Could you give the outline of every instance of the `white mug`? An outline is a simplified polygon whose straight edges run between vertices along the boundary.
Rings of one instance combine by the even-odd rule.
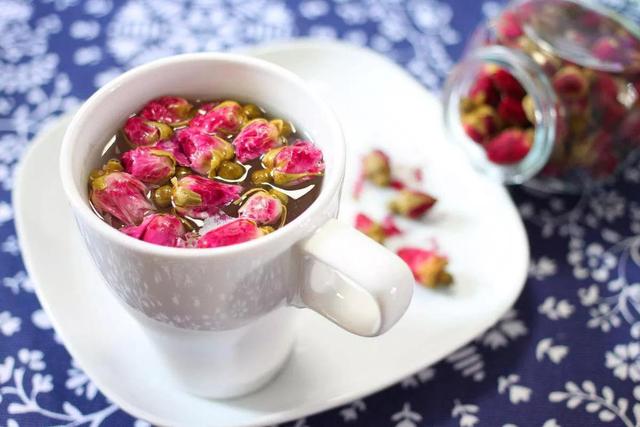
[[[178,383],[190,392],[204,397],[223,398],[246,394],[267,383],[285,363],[293,344],[295,315],[298,308],[305,307],[314,310],[350,332],[364,336],[376,336],[388,330],[404,313],[411,299],[414,283],[410,270],[396,255],[354,229],[336,220],[345,164],[345,147],[340,125],[331,109],[294,74],[280,67],[258,59],[225,53],[203,53],[176,56],[152,62],[127,72],[108,83],[87,100],[74,117],[65,134],[61,152],[61,181],[87,248],[109,288],[138,321],[169,366]],[[127,117],[155,97],[172,94],[194,99],[235,99],[254,102],[272,113],[290,120],[324,151],[326,170],[320,194],[308,209],[286,226],[258,239],[232,246],[204,249],[163,247],[134,239],[109,226],[93,213],[89,205],[87,181],[91,169],[98,166],[101,150]]]

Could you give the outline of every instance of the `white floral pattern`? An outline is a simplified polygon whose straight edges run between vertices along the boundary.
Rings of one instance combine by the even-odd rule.
[[[437,90],[480,19],[497,14],[505,1],[460,2],[451,0],[252,0],[3,0],[0,15],[0,343],[0,421],[8,427],[23,425],[104,425],[148,427],[147,421],[135,420],[108,401],[66,353],[45,312],[38,306],[33,285],[21,263],[10,197],[16,165],[35,133],[58,115],[73,108],[98,87],[129,68],[157,57],[184,52],[224,49],[298,36],[338,38],[375,49],[398,62],[430,89]],[[512,193],[529,232],[532,253],[528,284],[518,302],[496,325],[437,364],[415,373],[394,387],[336,409],[287,424],[294,427],[391,425],[397,427],[440,426],[471,427],[484,425],[553,427],[604,424],[640,427],[640,201],[637,196],[640,179],[640,155],[612,180],[585,188],[582,194],[548,196],[527,188],[514,189]],[[640,23],[640,5],[635,0],[599,0],[624,12],[627,17]]]

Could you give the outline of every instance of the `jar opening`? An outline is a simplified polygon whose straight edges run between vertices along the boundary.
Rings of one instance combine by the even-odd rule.
[[[540,66],[520,52],[500,46],[480,48],[473,52],[453,70],[444,88],[444,120],[448,138],[458,143],[472,161],[473,165],[483,173],[508,184],[519,184],[525,182],[542,170],[553,151],[557,121],[557,100],[550,83]],[[490,93],[472,94],[487,75],[501,87],[497,99]]]

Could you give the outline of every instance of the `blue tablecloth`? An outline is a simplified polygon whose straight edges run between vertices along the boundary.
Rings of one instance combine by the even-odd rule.
[[[402,64],[428,87],[436,90],[461,52],[466,38],[482,18],[497,13],[501,2],[468,0],[365,0],[307,0],[299,2],[278,0],[86,0],[0,0],[0,426],[86,425],[145,426],[106,400],[64,350],[33,292],[33,286],[25,272],[16,240],[10,194],[15,166],[34,135],[44,123],[77,105],[101,84],[126,69],[160,56],[189,51],[226,49],[235,46],[299,36],[339,38],[370,46]],[[530,276],[520,300],[493,328],[438,364],[415,374],[393,387],[340,408],[290,424],[299,427],[344,426],[564,426],[607,425],[640,426],[640,162],[634,162],[614,180],[577,197],[543,196],[524,189],[512,190],[532,241]],[[640,21],[640,3],[636,0],[606,0],[609,5],[624,10],[627,16]]]

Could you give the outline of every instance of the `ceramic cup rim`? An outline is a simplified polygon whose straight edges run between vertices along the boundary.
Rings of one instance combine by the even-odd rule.
[[[176,55],[156,60],[134,68],[126,72],[107,83],[89,97],[75,114],[64,135],[60,157],[61,180],[64,191],[74,213],[99,234],[101,238],[107,239],[130,250],[156,256],[185,259],[194,258],[226,256],[254,250],[265,250],[269,247],[293,236],[296,241],[308,236],[309,230],[305,225],[309,220],[322,214],[340,189],[344,174],[346,150],[343,133],[339,122],[332,108],[310,88],[304,80],[292,72],[280,66],[264,60],[240,54],[207,52]],[[191,63],[208,62],[212,64],[238,64],[252,68],[257,73],[266,73],[276,79],[284,80],[293,85],[306,96],[308,102],[312,102],[317,113],[326,124],[329,132],[336,139],[331,145],[332,167],[326,171],[321,190],[316,200],[292,222],[270,234],[241,244],[215,248],[179,248],[156,245],[133,238],[108,225],[94,213],[75,184],[76,171],[72,167],[72,155],[75,147],[82,142],[79,132],[85,122],[91,119],[90,113],[107,100],[112,100],[113,94],[117,88],[135,83],[145,76],[151,74],[168,72],[173,65]]]

